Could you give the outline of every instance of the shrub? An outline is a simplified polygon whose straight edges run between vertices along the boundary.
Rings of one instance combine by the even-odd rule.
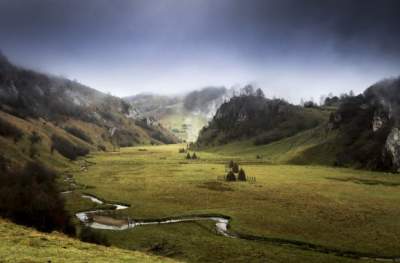
[[[30,226],[42,231],[50,232],[56,230],[69,234],[74,234],[75,230],[70,220],[70,217],[64,208],[64,202],[60,195],[55,182],[56,176],[55,172],[38,163],[29,162],[21,171],[9,171],[0,173],[0,216],[8,218],[19,224]]]
[[[93,231],[90,227],[84,226],[81,230],[79,236],[80,240],[86,242],[102,245],[106,246],[110,246],[110,244],[106,236],[105,235],[98,232]]]
[[[236,181],[236,179],[235,174],[231,171],[229,171],[226,177],[226,181]]]
[[[179,151],[179,153],[185,153],[187,151],[183,148],[180,148]]]
[[[74,127],[67,127],[65,128],[64,128],[67,132],[80,139],[91,144],[94,142],[91,139],[85,132],[78,128]]]
[[[80,146],[75,145],[68,140],[64,138],[57,135],[53,135],[51,138],[52,142],[52,149],[53,149],[57,150],[60,154],[67,158],[71,160],[76,160],[79,156],[83,156],[88,155],[89,151],[87,148]]]
[[[192,157],[190,158],[194,160],[199,158],[197,156],[196,154],[197,153],[193,153]]]
[[[0,136],[9,137],[13,138],[15,142],[19,141],[22,137],[23,135],[23,131],[19,129],[19,128],[5,120],[1,118],[0,119]]]
[[[246,181],[246,176],[245,172],[242,168],[239,170],[238,179],[240,181]]]
[[[10,164],[9,160],[4,157],[5,156],[0,155],[0,172],[2,173],[7,171],[8,169],[9,164]]]
[[[190,153],[187,153],[186,158],[187,159],[191,159],[191,157]]]
[[[104,151],[105,152],[106,151],[106,147],[103,145],[98,145],[97,148],[99,151]]]
[[[33,131],[29,137],[29,141],[31,142],[31,145],[33,145],[41,142],[42,139],[40,135],[35,131]]]
[[[238,173],[239,171],[239,165],[236,163],[234,163],[232,169],[233,173]]]
[[[29,154],[30,158],[35,158],[39,153],[38,149],[34,146],[36,145],[31,145],[29,149]]]

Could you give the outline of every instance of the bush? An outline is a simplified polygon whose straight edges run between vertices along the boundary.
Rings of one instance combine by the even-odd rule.
[[[241,168],[238,175],[238,180],[241,181],[246,181],[246,176],[245,171]]]
[[[110,244],[106,236],[98,232],[93,231],[90,227],[84,226],[81,230],[79,236],[80,240],[86,242],[102,245],[106,246],[110,246]]]
[[[197,156],[196,154],[197,153],[193,153],[192,157],[190,158],[194,160],[199,158]]]
[[[103,145],[98,145],[97,148],[99,151],[104,151],[105,152],[106,151],[106,147]]]
[[[94,142],[91,139],[85,132],[78,128],[74,127],[67,127],[65,128],[64,128],[67,132],[80,139],[91,144]]]
[[[179,153],[185,153],[187,151],[183,148],[180,148],[179,151]]]
[[[0,136],[9,137],[13,138],[15,142],[19,141],[22,137],[23,135],[23,131],[19,129],[19,128],[5,120],[1,118],[0,119]]]
[[[187,159],[191,159],[191,157],[190,153],[187,153],[186,158]]]
[[[236,181],[236,179],[235,174],[231,171],[229,171],[226,177],[226,181]]]
[[[232,172],[234,173],[238,173],[239,171],[239,165],[236,163],[234,163],[232,168]]]
[[[48,169],[44,166],[33,162],[28,164],[20,171],[9,171],[0,173],[0,216],[8,218],[17,223],[33,227],[41,231],[49,232],[56,230],[73,235],[75,230],[70,220],[70,217],[64,208],[64,202],[60,195],[55,182],[56,176],[55,172]]]
[[[75,145],[66,139],[57,135],[53,135],[51,138],[52,142],[52,150],[54,149],[56,150],[62,155],[67,158],[71,160],[75,160],[80,156],[84,156],[88,154],[90,152],[87,148]]]
[[[35,131],[33,131],[29,137],[29,141],[31,142],[31,145],[33,145],[41,142],[42,139],[40,135]]]

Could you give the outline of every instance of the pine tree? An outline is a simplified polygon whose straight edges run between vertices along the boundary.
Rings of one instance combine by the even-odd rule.
[[[191,158],[193,159],[197,159],[197,156],[194,152]]]
[[[236,163],[235,162],[232,168],[233,173],[238,173],[239,171],[239,165]]]
[[[241,168],[238,175],[238,180],[241,181],[246,181],[246,176],[245,171]]]
[[[187,153],[186,159],[191,159],[190,153]]]
[[[226,180],[229,181],[236,181],[236,178],[233,172],[232,171],[228,172],[228,173],[226,177]]]

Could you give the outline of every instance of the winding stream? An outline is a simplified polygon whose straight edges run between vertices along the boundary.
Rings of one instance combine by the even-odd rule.
[[[129,208],[129,206],[122,204],[105,202],[94,196],[86,194],[82,194],[81,197],[84,198],[89,199],[93,202],[100,205],[108,205],[111,207],[107,209],[101,209],[79,212],[75,214],[78,219],[87,226],[95,229],[112,230],[124,230],[141,226],[149,225],[168,224],[187,222],[202,221],[207,220],[214,221],[217,233],[225,236],[234,238],[235,236],[228,232],[229,219],[224,217],[202,215],[198,216],[174,218],[163,219],[151,221],[145,220],[134,220],[130,219],[122,220],[119,219],[117,220],[108,216],[102,216],[96,218],[96,215],[100,214],[107,211],[117,210],[121,210]]]
[[[376,254],[352,251],[344,250],[301,241],[261,236],[250,235],[248,234],[233,232],[229,230],[229,222],[230,218],[226,216],[205,215],[185,216],[177,218],[167,218],[151,220],[136,220],[128,218],[124,219],[118,219],[108,215],[102,215],[109,211],[122,210],[130,207],[130,205],[104,201],[94,195],[82,194],[80,197],[91,200],[94,204],[106,206],[104,208],[79,212],[75,214],[80,221],[87,226],[96,229],[120,231],[148,225],[172,224],[188,222],[203,221],[207,220],[215,222],[215,228],[217,233],[226,237],[235,238],[251,241],[255,241],[269,243],[275,245],[279,245],[304,250],[333,255],[341,257],[364,260],[370,260],[382,262],[400,262],[400,256],[392,256],[392,257],[376,255]],[[62,194],[70,193],[72,191],[67,191]]]

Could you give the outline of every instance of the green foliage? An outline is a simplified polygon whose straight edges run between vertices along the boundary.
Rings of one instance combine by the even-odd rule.
[[[16,223],[34,227],[40,230],[49,232],[55,230],[59,230],[69,234],[74,234],[74,229],[70,221],[69,216],[65,210],[63,200],[60,196],[55,181],[56,176],[55,172],[37,163],[29,163],[20,171],[14,170],[10,170],[0,173],[0,215],[11,219]]]
[[[236,181],[236,177],[234,173],[231,171],[229,171],[226,176],[226,180],[229,181]]]
[[[186,153],[186,152],[185,148],[180,148],[179,151],[179,153]]]
[[[14,125],[5,120],[1,118],[0,119],[0,136],[9,137],[13,138],[14,141],[17,142],[23,137],[23,131]]]
[[[85,226],[83,226],[80,231],[79,235],[79,239],[82,241],[106,246],[110,246],[110,243],[105,235],[101,233],[97,232],[89,227]]]
[[[245,171],[241,168],[239,171],[238,176],[238,181],[246,181],[246,175]]]
[[[239,171],[239,167],[238,163],[235,162],[232,167],[232,172],[234,173],[238,173]]]
[[[105,152],[107,150],[106,147],[107,146],[101,145],[97,145],[97,149],[100,151],[104,151]]]
[[[341,99],[341,103],[337,111],[330,117],[330,124],[334,129],[338,130],[339,135],[336,143],[341,145],[342,149],[337,155],[335,165],[340,166],[350,166],[375,170],[384,170],[389,171],[393,170],[392,162],[385,153],[385,146],[386,140],[391,130],[400,119],[397,110],[400,104],[400,79],[391,79],[379,82],[366,90],[363,94],[356,96],[346,96]],[[378,115],[382,122],[382,126],[377,130],[373,131],[372,126],[373,120]]]
[[[228,102],[221,105],[212,121],[200,133],[197,143],[201,146],[210,146],[224,144],[235,141],[246,139],[253,138],[256,145],[267,144],[285,138],[292,136],[302,131],[313,128],[326,121],[326,114],[318,109],[306,109],[302,107],[292,105],[282,100],[276,99],[271,100],[264,97],[246,93],[238,97],[234,97]]]
[[[65,127],[64,129],[69,133],[78,138],[79,138],[84,141],[89,143],[92,144],[93,142],[89,136],[82,130],[78,128],[74,127],[70,126],[72,127]]]
[[[41,142],[42,139],[40,135],[35,131],[33,131],[29,137],[30,138],[28,138],[32,146],[33,145]]]
[[[74,144],[68,140],[60,136],[54,134],[51,138],[52,142],[52,149],[53,149],[57,150],[60,154],[67,158],[71,160],[75,160],[80,156],[84,156],[88,154],[90,150],[84,147],[80,146]]]

